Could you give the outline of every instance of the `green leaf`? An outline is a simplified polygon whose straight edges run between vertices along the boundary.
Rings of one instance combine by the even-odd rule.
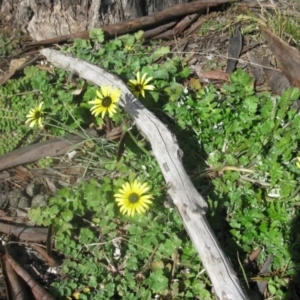
[[[82,228],[80,232],[80,239],[81,243],[86,244],[93,242],[95,238],[95,235],[93,231],[88,228]]]
[[[160,69],[158,70],[154,72],[153,72],[152,76],[156,79],[160,79],[169,80],[169,74],[167,70],[163,69]]]
[[[166,46],[162,47],[154,51],[155,52],[151,55],[151,59],[154,61],[155,61],[161,58],[170,53],[170,49],[169,46]]]
[[[65,210],[67,211],[63,211],[61,214],[61,216],[65,222],[68,222],[72,220],[73,218],[73,212],[69,210]]]
[[[94,41],[96,42],[103,43],[104,41],[104,34],[102,29],[100,28],[92,28],[94,29],[90,29],[89,34],[90,38]]]
[[[49,214],[53,216],[53,217],[57,216],[57,215],[59,211],[60,210],[58,205],[54,205],[50,207],[46,210],[46,212],[49,208]]]
[[[191,73],[191,71],[189,67],[185,67],[179,74],[182,78],[187,78]]]
[[[144,31],[140,30],[134,34],[134,36],[136,40],[140,40],[142,37],[144,33]]]
[[[271,294],[274,295],[275,295],[277,290],[275,286],[274,285],[269,283],[268,285],[268,289]]]
[[[183,92],[183,86],[175,82],[172,82],[169,87],[165,88],[164,91],[169,97],[169,99],[171,102],[175,101],[180,97]]]
[[[258,105],[258,98],[254,96],[251,96],[247,97],[244,101],[244,103],[246,110],[247,111],[252,114],[256,113]]]
[[[133,46],[136,41],[135,37],[131,35],[128,34],[120,38],[122,40],[125,45],[130,47]]]
[[[286,107],[284,106],[289,105],[293,104],[294,101],[298,99],[300,95],[299,90],[299,88],[289,88],[282,94],[280,104],[281,107]]]
[[[259,128],[260,131],[262,135],[266,135],[272,132],[275,126],[275,122],[272,120],[268,120],[262,124]]]
[[[145,283],[148,284],[149,288],[155,292],[162,292],[167,288],[168,284],[168,279],[163,275],[163,271],[161,270],[157,270],[159,271],[153,272],[151,273],[149,277],[145,280]]]

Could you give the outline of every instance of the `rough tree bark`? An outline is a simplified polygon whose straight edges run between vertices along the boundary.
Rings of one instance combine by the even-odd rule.
[[[23,32],[29,33],[32,38],[37,41],[86,30],[120,22],[126,20],[152,14],[180,3],[191,2],[188,0],[113,0],[109,1],[93,0],[22,0],[18,1],[4,0],[0,1],[0,22],[11,25],[12,27],[17,28]]]

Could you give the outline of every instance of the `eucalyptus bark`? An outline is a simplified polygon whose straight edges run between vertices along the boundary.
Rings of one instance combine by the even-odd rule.
[[[187,0],[113,0],[109,1],[93,0],[22,0],[18,1],[2,0],[0,3],[0,18],[2,22],[29,34],[36,41],[42,40],[100,27],[121,22],[125,20],[134,19],[138,17],[149,15],[173,6],[173,5],[190,2]]]

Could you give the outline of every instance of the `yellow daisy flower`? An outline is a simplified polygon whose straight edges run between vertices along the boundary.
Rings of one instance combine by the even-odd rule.
[[[42,118],[44,113],[42,109],[42,104],[43,106],[44,102],[41,102],[39,105],[29,111],[29,112],[26,116],[27,120],[26,120],[25,124],[29,123],[29,127],[33,128],[35,124],[39,124],[37,125],[41,128],[43,128],[42,122]]]
[[[118,206],[120,206],[120,212],[123,214],[127,214],[130,216],[134,216],[135,212],[140,214],[144,214],[149,207],[149,204],[153,204],[152,203],[151,199],[154,197],[150,194],[144,194],[150,189],[147,183],[141,183],[135,179],[133,183],[128,183],[123,184],[118,193],[114,195],[116,201]]]
[[[140,73],[141,72],[138,72],[136,78],[137,79],[131,79],[127,84],[131,92],[138,98],[140,94],[145,98],[145,90],[153,90],[156,88],[152,85],[148,85],[148,83],[154,78],[152,77],[145,78],[147,77],[147,73],[145,73],[141,78]]]
[[[92,114],[96,117],[100,114],[103,119],[105,115],[107,112],[111,118],[116,112],[116,108],[117,106],[116,104],[120,99],[121,95],[121,91],[118,89],[114,89],[110,86],[102,86],[100,90],[96,92],[97,96],[99,97],[94,100],[87,103],[95,105],[90,109]]]
[[[296,167],[297,166],[299,169],[300,167],[300,157],[297,157]]]
[[[80,293],[81,292],[77,291],[73,293],[72,296],[73,298],[78,299],[79,299],[80,295]]]

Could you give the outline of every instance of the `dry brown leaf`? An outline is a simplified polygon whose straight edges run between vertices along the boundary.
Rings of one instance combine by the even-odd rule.
[[[210,71],[204,72],[200,74],[201,77],[207,79],[215,79],[229,82],[230,80],[230,75],[221,70],[214,70]]]
[[[280,66],[282,71],[286,76],[289,80],[290,84],[296,86],[300,88],[300,52],[296,49],[290,46],[274,34],[268,29],[264,28],[263,31],[270,49],[276,58]]]

